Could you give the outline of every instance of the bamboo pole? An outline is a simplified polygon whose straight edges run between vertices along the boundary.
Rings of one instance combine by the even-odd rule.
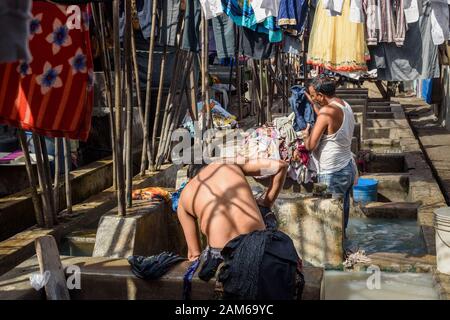
[[[48,158],[48,154],[45,137],[43,136],[39,136],[39,140],[41,145],[42,154],[44,169],[44,176],[47,187],[49,200],[51,213],[53,217],[53,223],[57,225],[57,218],[56,211],[54,207],[53,196],[53,192],[51,177],[51,173],[50,166]]]
[[[269,68],[271,68],[270,64],[270,60],[268,60],[265,67],[266,85],[266,97],[267,101],[266,108],[267,106],[266,113],[266,119],[269,123],[270,122],[272,121],[272,115],[271,111],[272,107],[272,82],[270,79]]]
[[[109,121],[110,125],[111,141],[113,165],[113,187],[117,192],[117,168],[115,164],[117,163],[116,142],[116,131],[114,123],[114,111],[112,95],[112,82],[111,75],[112,75],[110,58],[106,43],[105,30],[105,23],[103,17],[104,16],[103,3],[99,3],[98,5],[100,38],[102,54],[101,59],[102,66],[105,77],[107,98],[107,104],[109,111]]]
[[[58,212],[60,211],[60,186],[61,182],[60,180],[61,176],[61,172],[60,157],[61,152],[60,148],[61,138],[56,138],[54,139],[55,147],[55,157],[54,161],[55,167],[55,172],[53,192],[54,200],[53,198],[55,211]]]
[[[166,61],[167,53],[167,45],[164,45],[163,53],[161,65],[159,84],[157,100],[157,103],[153,128],[151,151],[152,157],[150,163],[150,170],[153,171],[155,170],[156,150],[156,140],[158,132],[160,112],[162,100],[162,96],[164,88],[165,70]]]
[[[70,215],[72,214],[72,198],[71,177],[71,173],[70,175],[72,161],[71,160],[71,155],[70,140],[66,138],[63,139],[64,155],[64,162],[65,168],[64,172],[65,180],[65,192],[66,196],[67,214]]]
[[[235,33],[236,39],[235,44],[236,48],[235,52],[236,70],[237,93],[238,99],[238,114],[239,120],[243,120],[242,95],[242,87],[241,70],[239,62],[240,41],[239,40],[239,29],[236,25],[235,28]]]
[[[195,65],[196,64],[192,63],[189,72],[190,93],[191,105],[192,113],[194,117],[193,118],[194,121],[198,121],[199,117],[198,115],[197,102],[196,98],[197,96],[197,90],[198,90],[196,81],[195,80],[195,76],[194,71]]]
[[[156,17],[157,9],[157,1],[153,1],[152,10],[152,19],[150,39],[149,55],[148,64],[147,77],[146,92],[146,96],[144,118],[145,121],[144,130],[143,144],[141,160],[141,175],[144,176],[145,175],[146,165],[147,160],[150,161],[152,156],[147,157],[147,146],[150,147],[149,140],[149,130],[150,114],[152,87],[153,63],[154,63],[153,56],[155,40]]]
[[[133,170],[132,148],[133,116],[133,63],[132,58],[133,54],[132,49],[132,38],[131,3],[132,0],[127,0],[125,10],[126,23],[125,27],[124,52],[125,56],[126,90],[126,111],[127,115],[126,120],[126,163],[126,194],[127,208],[132,208],[132,192]]]
[[[137,100],[137,104],[139,109],[139,115],[142,127],[142,130],[144,130],[144,116],[142,108],[142,101],[140,84],[139,73],[139,67],[137,61],[136,50],[136,45],[135,32],[133,28],[131,28],[131,34],[132,32],[131,41],[131,52],[132,56],[133,68],[135,83]]]
[[[37,166],[38,178],[41,191],[42,200],[43,206],[43,214],[45,226],[47,228],[53,227],[53,215],[51,209],[51,202],[49,194],[48,186],[46,182],[44,171],[45,171],[42,155],[42,151],[39,137],[33,132],[32,137],[35,148],[36,162]]]
[[[115,86],[115,110],[116,142],[115,140],[117,153],[116,162],[117,182],[118,214],[122,216],[126,216],[125,203],[124,174],[122,151],[122,115],[121,80],[121,76],[120,72],[121,68],[120,47],[119,30],[119,0],[114,0],[113,15],[114,43]]]
[[[24,154],[25,161],[25,165],[30,185],[31,192],[34,209],[37,225],[40,227],[44,227],[45,224],[42,210],[41,203],[39,199],[37,188],[37,182],[35,176],[33,172],[32,162],[30,156],[26,136],[23,130],[19,129],[18,132],[19,141]]]

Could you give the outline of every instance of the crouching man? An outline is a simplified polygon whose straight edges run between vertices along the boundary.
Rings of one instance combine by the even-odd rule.
[[[178,208],[178,216],[184,232],[188,247],[188,257],[190,261],[201,260],[200,279],[207,281],[213,277],[221,264],[217,277],[218,281],[222,283],[225,299],[287,300],[300,299],[304,283],[301,271],[302,265],[292,241],[287,235],[273,228],[266,228],[265,222],[258,206],[268,208],[272,207],[284,184],[288,167],[284,161],[262,159],[248,161],[243,164],[213,163],[205,166],[197,165],[189,165],[188,174],[189,182],[181,193]],[[245,176],[265,176],[270,170],[272,177],[271,183],[265,194],[256,201]],[[199,236],[197,232],[197,223],[207,239],[208,247],[202,252]]]

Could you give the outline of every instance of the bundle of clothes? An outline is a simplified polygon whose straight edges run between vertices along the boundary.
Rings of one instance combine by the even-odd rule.
[[[210,109],[214,127],[216,129],[232,129],[238,127],[237,117],[233,115],[223,108],[220,103],[213,99],[210,99],[210,103],[209,107]],[[194,122],[188,112],[182,122],[182,127],[186,129],[190,132],[191,136],[194,137],[196,130]],[[204,103],[202,102],[197,102],[197,108],[199,117],[198,124],[198,130],[202,130],[203,116],[204,112],[202,112]]]

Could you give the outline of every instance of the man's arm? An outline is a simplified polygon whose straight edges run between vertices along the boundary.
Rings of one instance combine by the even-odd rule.
[[[271,182],[266,193],[262,198],[258,200],[258,204],[265,207],[272,207],[280,192],[284,184],[286,177],[288,168],[288,164],[284,161],[279,160],[261,159],[254,160],[250,160],[244,163],[239,165],[245,176],[259,176],[272,175]]]
[[[197,226],[197,220],[193,216],[186,212],[186,211],[180,203],[177,210],[178,218],[180,222],[182,227],[188,247],[188,260],[192,261],[196,260],[201,254],[201,249],[198,231]]]

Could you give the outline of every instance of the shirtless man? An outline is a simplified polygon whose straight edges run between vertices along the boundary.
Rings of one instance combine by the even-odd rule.
[[[217,278],[223,283],[225,297],[252,299],[292,299],[296,294],[296,278],[299,259],[291,239],[283,233],[272,229],[266,229],[264,221],[258,206],[271,207],[276,199],[284,184],[288,167],[284,161],[263,159],[249,161],[243,164],[213,163],[204,167],[191,165],[188,171],[189,182],[181,193],[178,208],[178,217],[183,229],[188,246],[188,259],[195,262],[203,254],[197,231],[197,219],[201,232],[207,237],[208,247],[202,257],[209,261],[205,261],[198,277],[202,278],[202,272],[207,268],[209,276],[203,275],[206,280],[214,276],[218,266],[223,260],[224,264]],[[269,169],[273,174],[271,183],[266,193],[256,201],[245,176],[261,176],[266,174]],[[211,250],[215,251],[213,262],[208,259]],[[271,250],[271,255],[266,254]]]

